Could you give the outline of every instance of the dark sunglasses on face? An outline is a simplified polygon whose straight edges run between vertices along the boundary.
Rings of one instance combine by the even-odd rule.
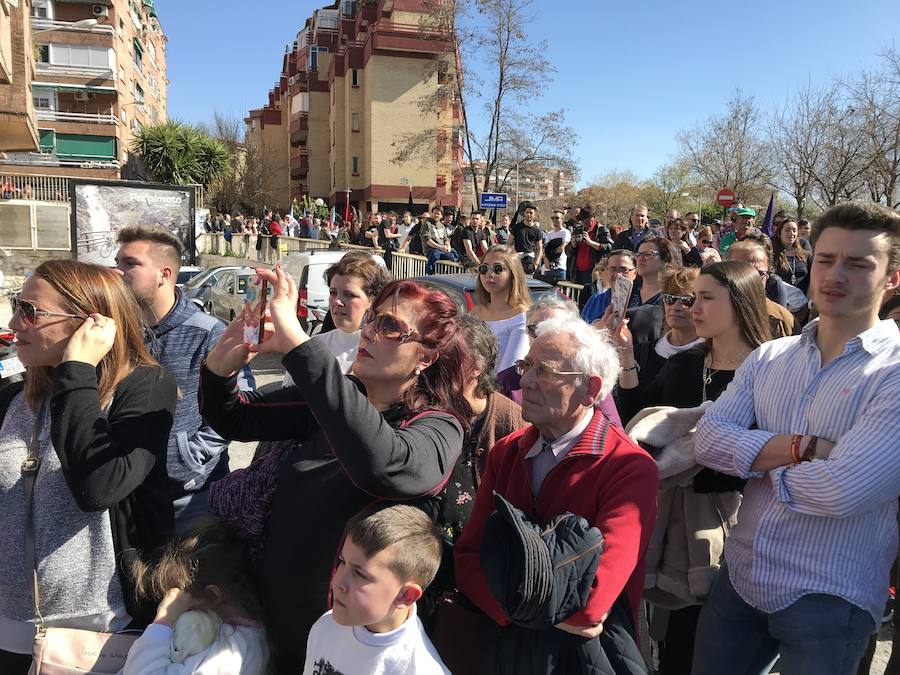
[[[506,268],[502,264],[496,263],[490,266],[486,263],[482,263],[478,268],[479,274],[484,275],[491,271],[496,275],[500,275],[504,272]]]
[[[51,312],[38,309],[32,302],[19,298],[17,294],[10,297],[11,310],[13,314],[17,314],[24,323],[30,324],[34,324],[37,317],[55,317],[79,319],[86,319],[86,316],[63,313]]]
[[[691,295],[662,294],[662,299],[665,304],[671,306],[680,300],[684,307],[689,308],[693,306],[695,302],[695,297]]]
[[[705,246],[710,246],[712,243],[712,241],[708,239],[702,239],[701,238],[700,243]]]
[[[411,329],[407,324],[400,319],[389,314],[376,314],[370,310],[364,314],[361,324],[361,329],[364,330],[371,324],[373,332],[382,337],[389,340],[401,342],[419,342],[419,339],[412,339],[416,333],[415,329]]]

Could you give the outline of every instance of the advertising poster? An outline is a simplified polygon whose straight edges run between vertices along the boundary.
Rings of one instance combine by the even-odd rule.
[[[196,258],[194,230],[195,191],[193,187],[122,181],[114,182],[71,180],[70,185],[72,239],[77,260],[107,266],[115,266],[116,240],[119,229],[131,225],[145,225],[162,227],[170,231],[180,239],[184,247],[183,264],[193,264]]]

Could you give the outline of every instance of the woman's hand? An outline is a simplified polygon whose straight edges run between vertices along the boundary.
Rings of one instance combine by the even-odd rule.
[[[603,315],[591,324],[595,329],[607,331],[612,342],[621,353],[626,350],[633,351],[633,338],[627,326],[629,321],[628,319],[615,317],[612,305],[609,305]]]
[[[114,343],[116,332],[115,320],[96,313],[90,315],[78,329],[70,337],[62,358],[62,362],[74,361],[87,363],[95,367],[99,364],[102,359],[111,349]]]
[[[229,377],[235,374],[253,359],[255,354],[251,353],[248,345],[244,339],[244,327],[247,310],[245,306],[244,311],[229,324],[211,351],[207,354],[206,365],[209,370],[220,377]]]
[[[602,632],[603,628],[603,622],[609,617],[607,612],[598,623],[587,626],[577,626],[563,622],[556,625],[556,628],[577,636],[587,639],[592,639],[599,636]]]
[[[268,305],[267,317],[270,319],[261,328],[263,339],[262,343],[249,346],[251,352],[262,353],[287,353],[306,341],[310,338],[302,329],[296,314],[298,297],[298,292],[294,281],[279,262],[272,271],[264,268],[257,269],[258,276],[268,282],[272,290]]]
[[[195,601],[192,595],[186,591],[174,588],[169,589],[158,606],[157,612],[155,618],[154,623],[161,624],[174,628],[175,623],[182,614],[194,607]]]

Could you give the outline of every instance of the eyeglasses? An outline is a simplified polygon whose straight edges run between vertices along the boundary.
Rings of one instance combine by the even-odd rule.
[[[701,239],[699,243],[706,246],[710,246],[712,244],[712,240],[708,239]]]
[[[654,257],[658,257],[661,255],[659,251],[645,251],[641,252],[635,253],[635,258],[641,259],[645,259]]]
[[[537,334],[536,330],[537,328],[537,324],[526,324],[526,330],[531,339],[537,339]]]
[[[411,329],[407,324],[400,319],[389,314],[376,314],[369,309],[364,315],[361,324],[361,330],[365,330],[370,324],[374,333],[386,339],[401,342],[421,342],[421,339],[412,339],[416,333],[415,329]]]
[[[516,373],[521,377],[533,370],[538,381],[542,384],[551,384],[558,380],[561,376],[582,376],[587,374],[580,371],[558,371],[542,363],[535,365],[526,360],[516,360],[515,365]]]
[[[675,305],[676,302],[680,301],[685,308],[691,308],[695,303],[695,297],[691,295],[662,294],[662,299],[665,304],[670,306]]]
[[[610,266],[606,268],[607,270],[617,274],[626,274],[635,271],[635,268],[631,267],[614,267]]]
[[[484,275],[491,271],[496,275],[502,274],[507,268],[501,264],[495,263],[490,266],[486,263],[482,263],[478,268],[479,274]]]
[[[87,316],[63,313],[51,312],[39,309],[30,301],[19,298],[17,294],[10,297],[11,310],[13,314],[17,314],[24,323],[30,324],[34,324],[38,317],[55,317],[79,319],[85,320]]]

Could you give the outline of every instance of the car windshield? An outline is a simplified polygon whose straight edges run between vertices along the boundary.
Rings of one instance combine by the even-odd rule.
[[[204,281],[210,275],[202,270],[191,270],[187,271],[179,271],[176,284],[184,284],[186,288],[191,288],[195,287]]]

